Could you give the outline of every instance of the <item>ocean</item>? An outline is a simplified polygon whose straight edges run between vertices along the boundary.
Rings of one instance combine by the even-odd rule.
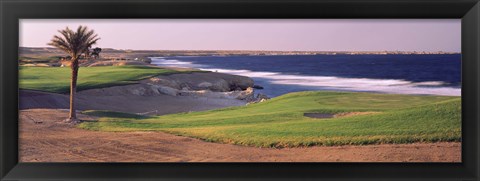
[[[264,87],[264,89],[257,89],[255,93],[261,93],[273,97],[291,92],[321,90],[367,92],[406,94],[461,96],[461,54],[437,54],[435,55],[292,55],[258,56],[187,56],[165,57],[152,57],[152,64],[162,66],[185,67],[251,77],[257,85]]]

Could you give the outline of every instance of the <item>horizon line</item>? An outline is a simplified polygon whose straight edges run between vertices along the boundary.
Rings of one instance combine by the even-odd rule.
[[[100,47],[98,48],[106,49],[134,51],[261,51],[282,52],[439,52],[448,53],[461,54],[461,51],[452,51],[438,50],[430,51],[424,50],[426,51],[412,50],[265,50],[233,49],[224,50],[220,49],[122,49],[106,47],[104,48]],[[37,47],[33,46],[19,46],[19,48],[42,48],[59,49],[54,47],[41,46]]]

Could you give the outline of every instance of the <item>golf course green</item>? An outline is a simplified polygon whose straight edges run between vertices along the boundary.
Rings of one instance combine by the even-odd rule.
[[[140,80],[159,75],[165,75],[180,72],[175,70],[146,66],[101,66],[97,67],[83,67],[79,70],[79,74],[77,86],[77,91],[123,85],[135,83]],[[71,70],[67,67],[27,67],[19,66],[19,88],[24,89],[38,90],[58,93],[68,93],[70,86]],[[187,71],[182,72],[187,74]]]
[[[84,114],[101,117],[98,121],[86,122],[79,125],[80,128],[99,131],[161,131],[174,134],[198,138],[207,141],[261,147],[292,147],[322,145],[330,146],[337,145],[357,145],[389,143],[435,142],[440,141],[461,141],[461,104],[459,97],[412,95],[403,95],[341,92],[324,92],[318,91],[292,93],[278,97],[265,102],[245,106],[198,112],[184,113],[152,117],[134,115],[105,111],[85,111]],[[327,113],[331,114],[367,112],[370,114],[363,114],[325,119],[305,117],[303,113]]]

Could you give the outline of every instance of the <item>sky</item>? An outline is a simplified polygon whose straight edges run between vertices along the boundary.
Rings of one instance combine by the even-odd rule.
[[[85,25],[96,32],[101,39],[95,47],[107,48],[141,50],[266,50],[289,51],[396,51],[437,51],[460,52],[461,48],[461,19],[411,19],[407,20],[389,19],[378,20],[372,19],[355,20],[351,19],[279,19],[275,20],[269,19],[184,19],[88,19],[20,19],[20,47],[48,47],[47,44],[58,31],[67,27],[74,29],[81,25]]]

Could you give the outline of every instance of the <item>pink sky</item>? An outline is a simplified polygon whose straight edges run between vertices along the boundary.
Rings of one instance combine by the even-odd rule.
[[[83,19],[79,20],[51,19],[21,19],[20,24],[20,46],[31,47],[47,47],[47,43],[58,30],[66,27],[75,28],[81,25],[85,25],[95,30],[101,38],[97,46],[104,48],[148,50],[294,50],[317,51],[370,51],[391,50],[414,51],[448,51],[461,52],[461,19],[401,20],[330,20],[326,19],[304,20],[245,20],[181,19],[131,20]]]

